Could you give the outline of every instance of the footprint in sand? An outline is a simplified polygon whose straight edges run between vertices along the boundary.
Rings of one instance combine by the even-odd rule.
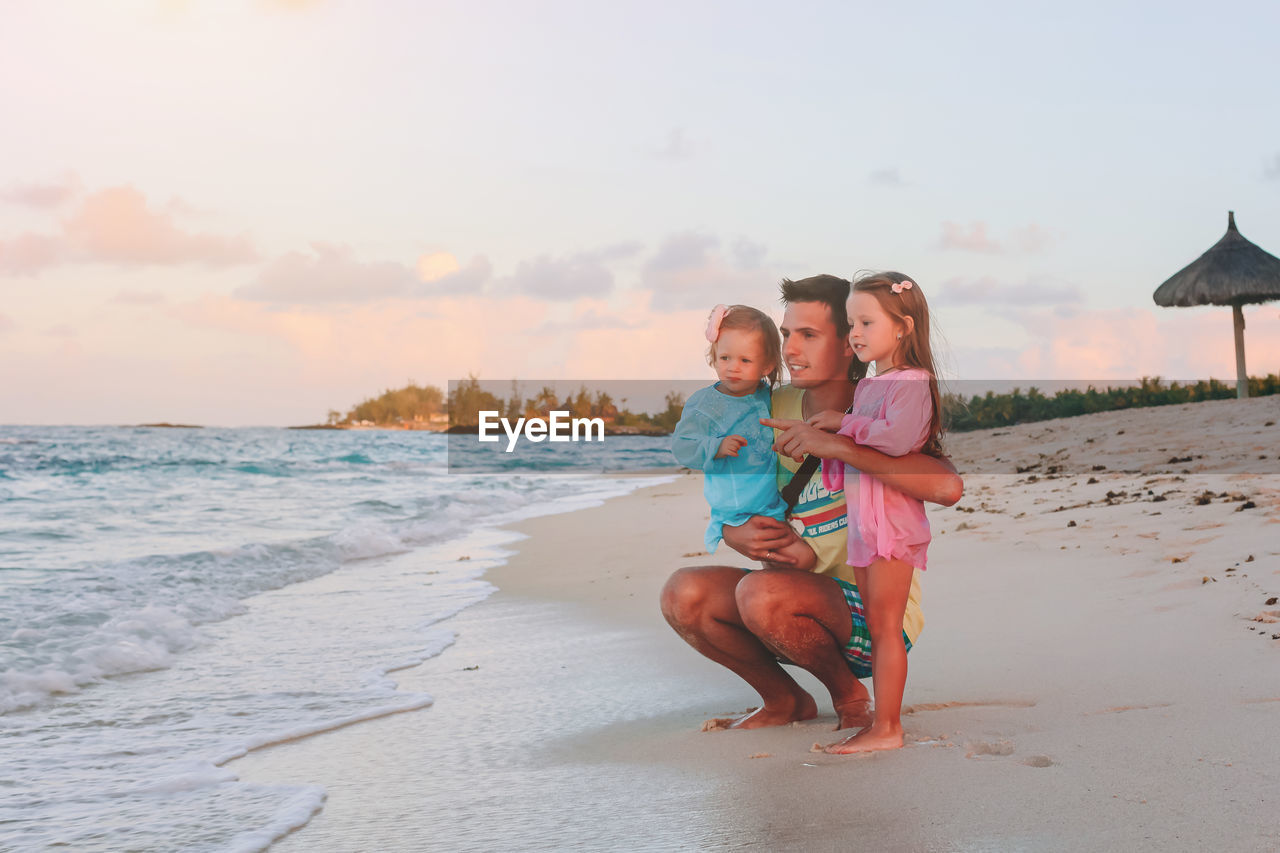
[[[1014,745],[1012,741],[1002,739],[993,742],[979,741],[971,742],[966,744],[966,758],[977,758],[981,756],[1005,756],[1012,755],[1014,751]]]
[[[901,712],[904,716],[926,711],[934,711],[958,708],[980,708],[984,707],[997,708],[1030,708],[1036,705],[1035,701],[1023,700],[1011,700],[997,701],[955,701],[931,703],[919,703],[903,707]]]
[[[1137,710],[1146,710],[1159,709],[1171,707],[1171,703],[1157,703],[1153,704],[1118,706],[1091,712],[1086,712],[1087,716],[1107,714],[1114,714]]]
[[[752,707],[738,712],[727,712],[733,715],[731,716],[711,718],[703,721],[700,731],[705,732],[726,730],[731,729],[733,725],[752,713],[758,710],[758,707]]]

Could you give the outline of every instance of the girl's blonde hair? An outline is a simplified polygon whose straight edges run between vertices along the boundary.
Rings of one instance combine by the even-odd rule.
[[[894,362],[900,366],[922,369],[928,373],[933,408],[929,436],[921,452],[934,456],[942,456],[942,405],[931,344],[929,307],[917,281],[896,271],[863,273],[853,281],[851,293],[864,292],[874,296],[887,314],[904,327],[903,336],[894,353]],[[905,331],[907,317],[911,317],[914,325],[911,331]],[[911,282],[910,288],[902,287],[903,282]]]
[[[729,329],[758,332],[762,340],[764,361],[772,363],[772,369],[766,376],[771,387],[778,385],[781,380],[781,354],[780,335],[774,321],[758,309],[743,305],[732,305],[727,310],[719,326],[721,331]],[[707,353],[708,364],[715,367],[717,342],[712,342]]]

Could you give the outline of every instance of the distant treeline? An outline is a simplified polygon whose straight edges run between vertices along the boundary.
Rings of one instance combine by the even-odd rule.
[[[443,428],[478,424],[480,411],[496,411],[508,418],[548,417],[551,411],[568,411],[572,417],[601,417],[609,427],[668,432],[675,428],[685,403],[682,393],[670,392],[665,397],[666,409],[657,413],[635,413],[603,391],[591,392],[583,385],[577,392],[559,398],[553,388],[544,385],[534,396],[525,396],[516,381],[505,399],[482,388],[476,376],[458,383],[447,394],[439,388],[412,383],[362,402],[344,414],[334,409],[327,413],[330,426],[363,425]],[[1033,387],[1002,394],[991,392],[966,400],[956,393],[944,396],[944,417],[948,431],[961,432],[1115,410],[1234,398],[1237,393],[1235,384],[1214,380],[1186,384],[1145,377],[1133,386],[1061,390],[1050,396]],[[1249,396],[1265,396],[1280,393],[1280,374],[1249,378]]]
[[[447,394],[435,386],[420,386],[415,383],[364,401],[344,414],[336,410],[329,410],[328,423],[335,426],[364,424],[395,426],[435,425],[440,428],[477,425],[480,411],[496,411],[506,418],[532,417],[547,418],[552,411],[566,411],[573,417],[602,418],[609,427],[670,432],[678,422],[684,403],[683,395],[672,391],[665,396],[666,409],[655,414],[633,412],[627,408],[625,399],[616,401],[605,391],[590,392],[583,384],[576,393],[558,397],[554,388],[545,385],[533,396],[525,396],[519,383],[514,381],[505,399],[483,388],[475,376],[457,383]]]
[[[1084,390],[1061,390],[1048,397],[1033,386],[1024,393],[1019,388],[1003,395],[990,392],[966,401],[958,395],[947,395],[943,400],[944,418],[949,431],[961,432],[1115,410],[1176,404],[1237,397],[1236,385],[1215,380],[1200,381],[1193,384],[1165,383],[1158,377],[1143,377],[1138,385],[1100,390],[1091,386]],[[1249,377],[1249,396],[1264,396],[1280,393],[1280,375],[1270,374],[1264,377]]]

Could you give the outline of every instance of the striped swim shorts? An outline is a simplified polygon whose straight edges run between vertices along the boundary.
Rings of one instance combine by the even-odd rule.
[[[848,666],[856,678],[863,679],[871,677],[871,639],[865,618],[864,606],[856,585],[843,579],[827,576],[839,585],[850,610],[852,625],[851,635],[842,652]],[[903,636],[906,651],[910,651],[913,643],[904,631]],[[784,657],[778,657],[779,661],[786,664],[796,665]],[[742,568],[748,573],[753,569]]]
[[[859,679],[871,677],[871,638],[866,624],[864,607],[858,589],[854,584],[838,578],[831,578],[839,585],[850,610],[852,621],[851,636],[842,651],[851,672]],[[913,645],[904,630],[903,635],[906,650],[910,651]]]

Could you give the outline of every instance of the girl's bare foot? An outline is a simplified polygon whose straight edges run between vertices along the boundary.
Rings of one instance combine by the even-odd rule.
[[[824,752],[831,754],[843,754],[898,749],[904,745],[904,731],[900,728],[878,731],[874,725],[836,743],[824,747]]]

